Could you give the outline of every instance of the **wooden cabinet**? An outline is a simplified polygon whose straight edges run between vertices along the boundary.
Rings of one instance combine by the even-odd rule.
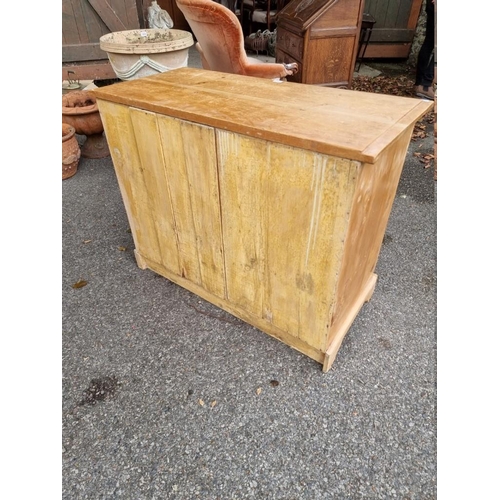
[[[295,82],[348,88],[351,83],[357,52],[359,36],[364,4],[364,0],[292,0],[278,13],[276,21],[277,27],[276,60],[283,63],[298,62],[299,70],[297,74],[286,79]]]
[[[318,361],[327,372],[347,332],[364,302],[369,300],[376,284],[375,268],[415,122],[433,106],[429,101],[263,79],[191,68],[183,68],[94,90],[133,236],[138,266],[150,269]]]

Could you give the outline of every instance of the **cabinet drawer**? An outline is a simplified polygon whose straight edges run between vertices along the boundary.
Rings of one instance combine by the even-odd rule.
[[[284,51],[288,53],[298,61],[302,61],[303,53],[303,38],[296,35],[279,27],[278,26],[277,37],[277,47]]]

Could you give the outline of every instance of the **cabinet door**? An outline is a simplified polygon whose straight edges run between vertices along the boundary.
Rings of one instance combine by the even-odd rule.
[[[372,15],[376,21],[371,35],[370,42],[366,50],[364,58],[407,58],[409,55],[422,5],[423,0],[365,0],[365,5],[364,12]]]

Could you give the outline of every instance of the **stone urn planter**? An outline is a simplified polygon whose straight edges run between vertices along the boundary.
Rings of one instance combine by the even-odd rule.
[[[76,174],[81,154],[80,147],[75,135],[76,131],[72,126],[66,123],[62,123],[62,180],[66,179]]]
[[[109,156],[110,154],[106,139],[104,136],[104,129],[95,97],[91,91],[80,90],[71,92],[62,96],[62,121],[72,126],[75,130],[77,134],[85,135],[86,139],[81,149],[82,156],[89,158],[101,158]]]
[[[172,29],[138,29],[125,31],[112,32],[100,38],[100,48],[106,52],[111,65],[117,76],[122,80],[131,80],[164,72],[181,67],[187,67],[188,61],[189,49],[194,43],[192,34],[187,31]]]

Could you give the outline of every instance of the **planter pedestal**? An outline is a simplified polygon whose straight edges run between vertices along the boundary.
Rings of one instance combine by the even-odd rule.
[[[85,141],[82,146],[82,156],[89,158],[102,158],[110,156],[109,149],[106,139],[102,133],[97,134],[89,135]]]
[[[118,78],[125,81],[152,75],[187,66],[188,62],[189,49],[194,43],[192,34],[186,31],[171,29],[138,29],[133,30],[114,32],[105,35],[100,38],[100,48],[107,53],[110,63]]]

